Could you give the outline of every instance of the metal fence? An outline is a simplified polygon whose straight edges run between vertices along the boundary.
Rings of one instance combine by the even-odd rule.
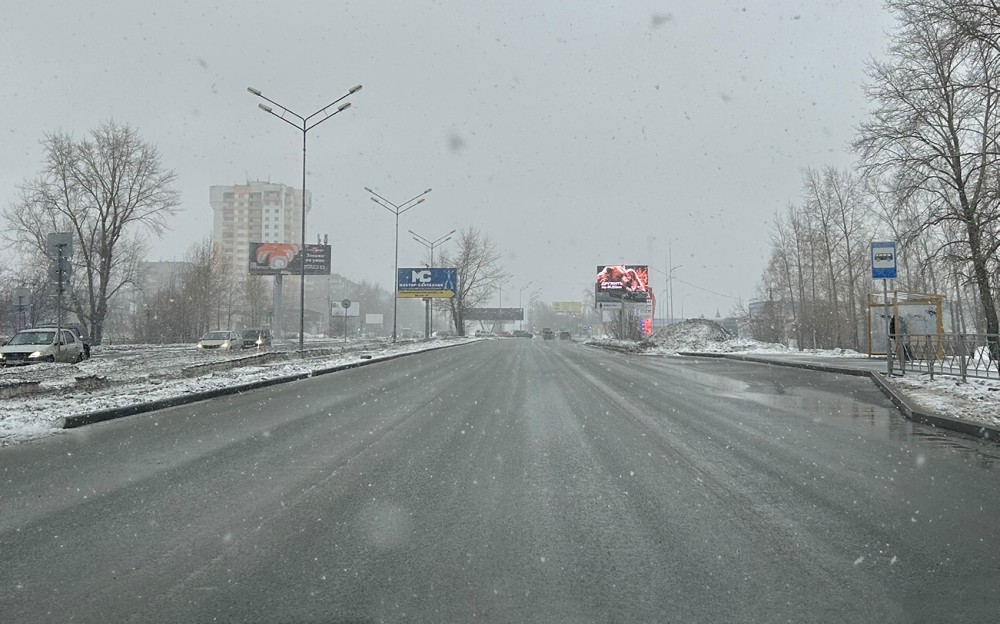
[[[897,336],[893,343],[894,366],[904,373],[909,370],[926,373],[932,377],[936,374],[960,376],[964,382],[969,377],[992,379],[1000,379],[1000,334],[971,334],[943,333],[941,334],[908,334]]]

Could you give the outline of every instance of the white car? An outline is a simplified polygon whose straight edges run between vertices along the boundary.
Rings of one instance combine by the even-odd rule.
[[[68,329],[61,329],[62,340],[57,342],[56,337],[58,333],[56,328],[43,328],[23,330],[14,335],[0,350],[0,363],[6,366],[11,365],[20,365],[41,362],[81,362],[84,358],[84,345],[74,332]]]
[[[197,343],[197,348],[199,351],[206,350],[234,350],[243,348],[243,340],[241,334],[235,331],[221,330],[207,332]]]

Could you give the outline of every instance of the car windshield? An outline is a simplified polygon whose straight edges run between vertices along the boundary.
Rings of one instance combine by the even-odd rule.
[[[55,335],[55,331],[24,331],[17,334],[12,338],[8,344],[13,345],[47,345],[51,344]]]
[[[0,358],[0,622],[814,622],[1000,622],[1000,0],[298,0],[286,3],[257,0],[6,0],[0,14],[0,235],[0,334],[12,337]]]

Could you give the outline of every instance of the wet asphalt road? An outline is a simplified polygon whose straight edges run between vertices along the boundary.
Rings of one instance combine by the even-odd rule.
[[[493,340],[417,355],[323,377],[76,430],[46,440],[0,449],[0,619],[6,622],[405,622],[449,622],[996,621],[1000,595],[1000,448],[905,422],[870,382],[859,378],[729,361],[625,356],[559,341]]]

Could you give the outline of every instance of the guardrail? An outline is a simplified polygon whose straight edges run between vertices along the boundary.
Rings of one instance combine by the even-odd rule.
[[[972,333],[967,334],[949,333],[941,334],[907,334],[896,336],[893,346],[894,352],[894,364],[902,373],[911,370],[927,373],[932,377],[936,374],[960,376],[964,382],[969,377],[988,379],[1000,379],[1000,334]]]

